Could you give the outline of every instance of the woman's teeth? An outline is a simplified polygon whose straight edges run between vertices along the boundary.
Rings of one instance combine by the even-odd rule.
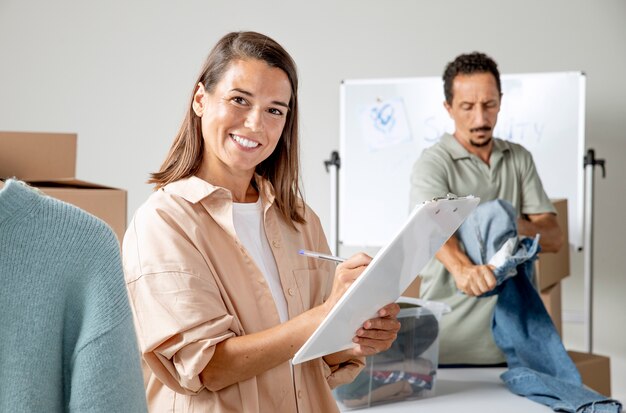
[[[237,135],[231,134],[232,139],[234,140],[242,146],[246,147],[247,148],[253,148],[258,147],[259,143],[251,141]]]

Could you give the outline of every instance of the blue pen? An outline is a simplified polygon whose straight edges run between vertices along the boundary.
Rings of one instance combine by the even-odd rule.
[[[302,255],[314,258],[327,260],[332,261],[339,263],[344,262],[346,259],[339,257],[327,254],[301,249],[298,253]]]

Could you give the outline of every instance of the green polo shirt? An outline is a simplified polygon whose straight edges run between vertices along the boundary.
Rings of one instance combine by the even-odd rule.
[[[470,153],[451,135],[445,134],[438,143],[425,150],[415,164],[411,176],[411,191],[410,196],[411,208],[418,203],[451,193],[461,196],[472,195],[480,197],[481,203],[497,199],[503,199],[511,202],[518,212],[524,214],[557,213],[544,190],[531,154],[521,145],[495,138],[489,165]],[[440,364],[492,364],[504,362],[504,356],[494,342],[491,330],[491,324],[497,297],[478,298],[467,296],[457,290],[453,277],[437,259],[433,259],[420,274],[423,278],[421,292],[423,298],[445,302],[451,306],[452,312],[442,318],[440,340]]]

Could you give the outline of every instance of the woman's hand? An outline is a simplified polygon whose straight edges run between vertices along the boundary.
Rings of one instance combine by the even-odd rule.
[[[324,304],[327,313],[330,311],[352,284],[361,274],[365,269],[367,265],[371,262],[372,258],[364,253],[358,253],[338,265],[335,272],[335,275],[331,292]]]
[[[352,350],[353,355],[358,357],[372,355],[389,349],[392,344],[395,340],[400,327],[400,322],[396,319],[400,309],[399,304],[392,303],[387,305],[378,311],[379,318],[367,320],[357,332],[353,340],[356,345]]]
[[[357,332],[353,339],[356,346],[350,349],[330,354],[323,357],[327,364],[332,365],[338,365],[356,357],[363,357],[379,353],[389,349],[392,344],[395,340],[400,327],[400,323],[397,318],[400,308],[395,302],[380,309],[378,313],[379,317],[373,319],[367,320]]]

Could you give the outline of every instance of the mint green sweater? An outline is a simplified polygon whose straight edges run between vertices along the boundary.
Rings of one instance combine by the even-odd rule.
[[[112,232],[102,221],[70,205],[46,196],[18,181],[9,181],[0,193],[0,412],[145,412],[146,406],[138,349],[122,273],[118,243]]]

